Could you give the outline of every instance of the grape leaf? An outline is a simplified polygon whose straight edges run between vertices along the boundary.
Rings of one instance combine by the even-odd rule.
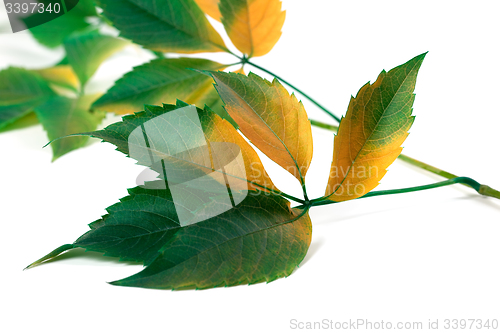
[[[68,250],[79,247],[117,257],[123,260],[143,262],[148,267],[141,272],[123,280],[111,282],[116,285],[163,289],[207,288],[264,282],[270,282],[278,278],[290,275],[304,258],[310,244],[312,231],[311,222],[307,212],[289,208],[289,201],[275,195],[252,192],[237,206],[219,215],[195,224],[181,227],[176,213],[174,201],[168,189],[158,190],[138,188],[129,190],[130,195],[124,198],[120,202],[108,208],[108,214],[90,225],[91,229],[72,244],[65,244],[27,267],[32,268]]]
[[[98,3],[103,10],[103,14],[111,21],[124,37],[151,50],[162,52],[190,53],[205,52],[215,52],[226,51],[227,49],[221,37],[210,24],[202,11],[193,0],[167,0],[161,1],[139,0],[99,0]]]
[[[96,99],[98,95],[79,96],[78,100],[61,96],[57,96],[52,98],[45,103],[35,108],[35,111],[40,122],[47,132],[48,138],[52,141],[67,135],[85,131],[91,131],[96,129],[97,125],[101,122],[105,115],[103,112],[98,111],[90,112],[89,109],[91,104]],[[52,142],[53,160],[54,160],[75,149],[85,146],[89,137],[70,137]]]
[[[109,91],[93,104],[94,108],[118,114],[130,114],[142,110],[144,104],[175,103],[176,99],[181,99],[190,104],[194,104],[201,107],[205,104],[211,106],[218,105],[218,109],[221,109],[222,101],[212,93],[210,96],[210,90],[214,90],[211,83],[211,79],[188,68],[192,68],[212,70],[225,68],[227,66],[209,60],[193,58],[168,59],[155,59],[147,64],[136,67],[117,81]]]
[[[0,128],[1,128],[25,116],[32,111],[37,106],[42,104],[56,94],[49,88],[48,83],[37,74],[21,68],[10,67],[10,68],[0,71]]]
[[[44,79],[52,85],[65,88],[77,92],[79,88],[80,84],[78,79],[73,70],[71,66],[67,65],[58,65],[48,68],[32,70],[37,73]]]
[[[96,71],[103,61],[126,46],[130,44],[128,41],[110,36],[102,35],[95,31],[85,33],[76,34],[67,38],[64,42],[64,46],[68,62],[71,65],[79,79],[83,87]]]
[[[178,100],[177,105],[166,105],[162,107],[152,106],[146,106],[145,111],[124,117],[122,122],[114,123],[102,130],[83,134],[101,139],[115,145],[119,151],[137,160],[139,164],[147,166],[161,174],[163,165],[159,165],[160,169],[156,171],[155,166],[151,164],[150,156],[134,155],[130,152],[130,138],[133,132],[147,122],[154,119],[159,119],[152,127],[158,128],[158,132],[148,131],[147,135],[148,141],[152,146],[148,149],[141,148],[141,154],[153,155],[154,159],[160,158],[178,163],[184,168],[188,169],[192,172],[199,172],[206,173],[215,171],[211,167],[207,167],[202,163],[195,165],[193,157],[181,159],[171,155],[170,151],[181,151],[185,145],[192,146],[201,146],[194,140],[206,140],[209,144],[220,142],[235,144],[241,152],[244,165],[244,171],[245,175],[243,181],[245,189],[267,191],[267,189],[278,190],[274,185],[265,170],[257,154],[253,149],[236,130],[230,123],[224,120],[209,109],[196,109],[204,138],[195,138],[191,127],[182,122],[172,123],[157,117],[189,105]],[[233,173],[225,172],[230,177],[237,177],[238,172]],[[178,133],[178,136],[167,135],[166,133]]]
[[[239,50],[250,57],[255,57],[264,55],[270,52],[281,36],[281,32],[285,19],[286,14],[281,9],[281,0],[220,0],[219,7],[222,18],[222,22],[228,35],[235,46]]]
[[[46,20],[46,16],[51,14],[49,12],[39,13],[38,11],[31,15],[22,19],[30,29],[30,31],[38,42],[43,45],[50,48],[54,48],[62,44],[65,38],[78,31],[83,31],[91,25],[85,21],[87,17],[96,15],[94,4],[92,0],[80,0],[76,6],[71,10],[55,19],[37,26],[37,22],[44,21]],[[49,1],[41,1],[48,5]],[[92,11],[92,6],[95,10]]]
[[[161,250],[159,256],[141,272],[130,277],[110,283],[114,285],[161,289],[202,289],[273,281],[281,277],[289,276],[305,257],[310,244],[312,231],[310,219],[306,211],[301,217],[300,211],[290,210],[288,201],[280,197],[260,194],[261,195],[250,195],[238,206],[217,217],[180,229]]]
[[[402,145],[414,120],[412,113],[412,107],[415,97],[413,93],[415,86],[418,72],[426,54],[426,52],[387,72],[383,71],[373,84],[367,83],[359,91],[356,97],[351,98],[346,116],[342,118],[337,135],[335,136],[333,158],[329,179],[325,194],[330,200],[339,201],[354,199],[362,196],[376,187],[387,171],[387,167],[398,157],[402,150]]]
[[[219,8],[219,0],[195,0],[195,1],[200,8],[207,14],[214,19],[220,22],[221,20],[221,14]]]
[[[63,245],[29,266],[33,267],[67,250],[80,247],[118,257],[122,260],[131,260],[143,262],[149,266],[143,272],[112,284],[153,288],[203,288],[269,281],[291,274],[304,257],[311,240],[311,223],[306,210],[291,209],[288,201],[279,195],[248,185],[249,192],[240,201],[236,202],[238,187],[226,179],[224,193],[232,198],[225,203],[219,199],[223,195],[207,187],[203,189],[192,188],[192,184],[172,182],[170,177],[167,182],[160,179],[130,190],[129,195],[107,209],[108,214],[89,225],[91,229],[72,244]],[[234,144],[239,147],[249,179],[264,181],[265,172],[257,154],[229,123],[208,109],[200,110],[179,101],[177,105],[147,106],[145,111],[124,117],[122,122],[113,124],[102,130],[87,134],[115,144],[119,150],[143,163],[142,157],[137,155],[137,141],[134,135],[138,128],[140,134],[147,135],[147,154],[159,154],[164,168],[170,164],[169,157],[179,156],[179,149],[187,152],[179,161],[184,162],[193,144],[201,144],[187,112],[194,111],[203,130],[202,140],[211,147],[219,143]],[[214,168],[221,168],[225,176],[229,176],[236,166],[226,162]],[[184,223],[187,214],[193,223]],[[211,158],[216,162],[213,148]],[[200,160],[195,153],[194,160]],[[182,163],[183,171],[187,163]]]
[[[312,157],[313,149],[311,127],[305,110],[302,103],[298,101],[294,95],[289,95],[285,88],[275,78],[272,83],[252,73],[247,76],[241,74],[210,71],[206,73],[212,76],[215,81],[215,86],[225,105],[225,109],[236,122],[244,135],[258,148],[271,159],[284,168],[302,182],[308,170]]]

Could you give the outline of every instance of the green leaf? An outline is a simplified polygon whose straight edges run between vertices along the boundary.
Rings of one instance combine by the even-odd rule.
[[[383,71],[373,84],[367,83],[359,91],[356,97],[351,97],[347,113],[340,122],[339,129],[334,141],[333,157],[329,179],[325,194],[326,198],[333,201],[342,201],[354,199],[364,195],[376,187],[387,171],[387,167],[392,164],[402,151],[402,145],[414,120],[412,113],[412,108],[415,97],[414,92],[418,72],[426,54],[426,52],[387,72]]]
[[[214,172],[215,166],[200,160],[204,153],[197,148],[219,143],[228,143],[238,148],[233,153],[232,148],[228,147],[227,157],[222,155],[221,159],[234,158],[241,151],[242,158],[241,165],[224,173],[228,177],[234,178],[235,186],[242,190],[278,191],[267,174],[257,154],[229,122],[224,120],[209,109],[196,109],[195,115],[186,115],[173,116],[174,112],[172,112],[190,105],[178,100],[177,105],[151,106],[146,106],[145,111],[123,117],[123,121],[112,124],[102,130],[82,134],[98,138],[115,145],[119,151],[137,160],[139,164],[150,167],[160,174],[160,178],[165,179],[163,176],[165,165],[153,163],[159,160],[170,163],[168,167],[185,169],[187,171],[180,177],[189,177],[196,173],[197,177]],[[145,126],[149,121],[148,130],[143,129],[136,138],[137,129]],[[178,154],[183,151],[191,152],[192,156],[182,156]],[[143,134],[150,145],[145,148]],[[226,181],[219,178],[220,183]],[[197,128],[196,121],[201,128]],[[131,148],[136,150],[131,153]],[[142,140],[142,144],[137,141]],[[208,191],[211,189],[203,188]]]
[[[70,90],[74,92],[78,92],[80,84],[71,66],[67,65],[60,64],[53,67],[45,68],[32,71],[40,75],[44,79],[51,84],[51,87],[57,89],[57,87],[61,87]]]
[[[312,231],[310,218],[307,214],[300,216],[298,211],[291,211],[286,200],[279,196],[259,195],[250,195],[240,205],[225,213],[212,219],[182,228],[173,237],[161,250],[160,254],[151,264],[138,274],[118,281],[110,282],[114,285],[161,289],[202,289],[273,281],[281,277],[289,276],[305,257],[310,243]]]
[[[184,53],[213,52],[228,51],[221,37],[210,24],[202,11],[193,0],[165,0],[161,1],[139,0],[99,0],[98,2],[104,14],[115,26],[120,31],[122,36],[153,51]]]
[[[84,30],[90,26],[85,20],[86,16],[81,12],[77,10],[81,2],[74,9],[63,15],[53,20],[29,29],[30,31],[38,42],[43,45],[50,48],[54,48],[62,44],[65,38],[66,38],[75,32]],[[22,19],[29,26],[33,26],[42,19],[44,14],[40,14],[38,12]]]
[[[0,128],[1,128],[23,117],[32,112],[34,108],[43,103],[55,95],[45,80],[44,80],[37,74],[24,69],[11,67],[0,72]]]
[[[302,103],[298,101],[294,95],[290,95],[278,80],[274,79],[272,83],[252,73],[247,76],[238,73],[212,72],[205,72],[214,78],[216,89],[224,102],[226,111],[234,119],[242,133],[258,148],[271,159],[284,168],[303,183],[312,158],[313,146],[311,128],[307,115]]]
[[[223,16],[221,20],[229,37],[238,50],[246,54],[250,58],[264,55],[270,52],[281,36],[281,32],[285,19],[285,12],[281,10],[281,0],[221,0],[219,4],[220,14]]]
[[[75,149],[85,146],[88,141],[88,137],[75,137],[63,138],[65,136],[76,133],[95,130],[104,117],[104,113],[97,111],[89,111],[91,103],[98,97],[95,94],[74,99],[60,96],[54,97],[36,108],[35,111],[40,122],[46,131],[50,141],[62,138],[62,139],[52,142],[53,160],[54,160]]]
[[[291,210],[288,201],[278,196],[255,192],[251,192],[239,205],[219,215],[195,224],[181,227],[176,213],[175,203],[168,189],[158,190],[135,188],[128,191],[130,195],[108,209],[108,215],[90,225],[91,229],[74,243],[62,246],[29,266],[33,267],[67,250],[78,247],[99,252],[125,260],[144,262],[148,267],[140,273],[120,281],[111,282],[115,285],[165,289],[194,288],[207,288],[264,282],[270,282],[278,278],[290,275],[306,255],[311,239],[312,230],[309,216],[297,210]]]
[[[94,103],[93,108],[118,114],[130,114],[142,110],[144,104],[159,104],[164,103],[173,104],[178,98],[188,103],[197,105],[201,107],[205,104],[211,106],[223,103],[209,91],[213,89],[210,78],[190,69],[191,68],[212,70],[225,68],[227,66],[205,59],[190,58],[166,59],[155,59],[149,63],[136,67],[131,72],[127,73],[120,79],[115,84],[107,93]]]
[[[154,288],[202,288],[269,281],[291,274],[306,254],[311,238],[311,223],[306,211],[292,210],[289,203],[273,186],[264,169],[257,154],[239,134],[233,126],[208,109],[202,110],[179,101],[177,105],[147,106],[145,111],[124,117],[122,122],[113,124],[102,130],[87,134],[115,144],[119,150],[155,170],[149,161],[158,159],[164,173],[159,175],[159,179],[129,190],[129,195],[107,209],[108,214],[101,219],[90,224],[91,229],[74,243],[60,247],[28,267],[32,267],[71,248],[80,247],[118,257],[122,260],[140,261],[149,266],[143,272],[113,284]],[[268,191],[245,181],[238,182],[234,174],[243,169],[247,178],[270,187]],[[208,167],[202,165],[203,154],[209,150]]]
[[[73,68],[83,87],[106,59],[126,46],[130,44],[128,41],[110,36],[102,35],[95,31],[86,33],[73,35],[64,41],[64,47],[66,51],[68,62]]]

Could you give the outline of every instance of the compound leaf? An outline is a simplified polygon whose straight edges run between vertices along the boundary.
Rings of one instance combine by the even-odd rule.
[[[221,109],[222,102],[209,93],[213,89],[210,78],[190,69],[191,68],[212,70],[225,68],[227,66],[206,59],[188,58],[167,59],[155,59],[147,64],[136,67],[117,81],[109,91],[93,104],[94,108],[118,114],[130,114],[142,110],[145,104],[174,104],[178,98],[190,104],[194,104],[201,107],[205,104],[211,106],[218,104]]]
[[[302,103],[298,101],[294,95],[290,95],[278,80],[274,79],[272,83],[252,73],[247,76],[241,74],[211,71],[206,73],[212,76],[215,81],[215,86],[225,105],[225,109],[238,125],[243,134],[258,148],[271,159],[284,168],[302,182],[307,172],[312,158],[313,148],[311,128],[307,115]]]
[[[285,11],[281,11],[281,0],[220,0],[219,6],[222,17],[222,22],[228,35],[235,46],[239,50],[250,57],[255,57],[267,54],[274,46],[281,36],[281,32],[285,19]]]
[[[375,188],[386,172],[387,167],[398,157],[402,150],[402,145],[414,120],[412,113],[412,107],[415,96],[413,92],[415,87],[418,71],[426,54],[424,53],[393,69],[388,72],[382,71],[377,79],[373,84],[367,83],[359,91],[356,97],[352,97],[346,115],[342,119],[334,143],[333,159],[328,183],[325,193],[328,199],[335,201],[343,201],[358,198]]]
[[[96,71],[103,61],[126,46],[130,44],[128,41],[110,36],[102,35],[95,31],[81,34],[76,34],[67,38],[64,42],[64,46],[68,62],[71,65],[79,79],[83,87]]]
[[[205,52],[215,52],[226,51],[227,49],[221,37],[210,24],[202,11],[193,0],[167,0],[161,1],[139,0],[98,0],[99,5],[103,8],[103,13],[115,26],[119,30],[122,36],[152,50],[162,52],[190,53]]]
[[[35,108],[35,111],[40,122],[47,132],[48,137],[50,141],[57,140],[51,143],[53,154],[53,161],[65,154],[75,149],[85,146],[89,137],[73,137],[56,140],[61,137],[76,133],[95,130],[98,125],[106,115],[102,112],[96,111],[93,112],[89,111],[91,105],[98,95],[89,95],[80,97],[76,99],[59,96],[53,97],[45,103]]]

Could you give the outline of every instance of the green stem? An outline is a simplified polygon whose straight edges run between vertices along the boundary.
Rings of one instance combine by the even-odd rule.
[[[279,80],[287,85],[302,95],[326,113],[328,114],[338,122],[340,122],[340,118],[335,115],[311,97],[301,90],[284,79],[275,74],[270,71],[251,62],[246,58],[243,58],[244,63],[247,63],[252,66],[270,75],[275,77]]]
[[[500,192],[490,188],[489,186],[483,185],[472,179],[467,177],[457,177],[444,181],[426,185],[412,187],[399,189],[377,191],[373,191],[368,193],[362,197],[357,199],[379,196],[397,194],[413,192],[436,188],[456,184],[461,184],[470,187],[478,192],[479,194],[496,198],[500,200]],[[333,204],[338,202],[337,202],[320,198],[311,201],[310,204],[312,206],[317,206]],[[301,209],[307,206],[305,205],[295,207]]]

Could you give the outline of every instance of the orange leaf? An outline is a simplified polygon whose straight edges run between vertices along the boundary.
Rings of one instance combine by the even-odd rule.
[[[202,10],[204,12],[210,16],[211,17],[220,22],[221,20],[221,12],[220,14],[218,3],[219,5],[219,0],[195,0],[195,1]]]
[[[413,93],[415,87],[418,71],[426,54],[422,54],[388,72],[383,71],[371,86],[369,82],[361,88],[356,97],[351,99],[346,116],[341,120],[338,133],[335,137],[333,158],[328,185],[325,194],[331,201],[343,201],[358,198],[375,188],[386,172],[387,167],[398,157],[402,150],[401,146],[407,136],[414,119],[412,115],[412,107],[415,95]]]

